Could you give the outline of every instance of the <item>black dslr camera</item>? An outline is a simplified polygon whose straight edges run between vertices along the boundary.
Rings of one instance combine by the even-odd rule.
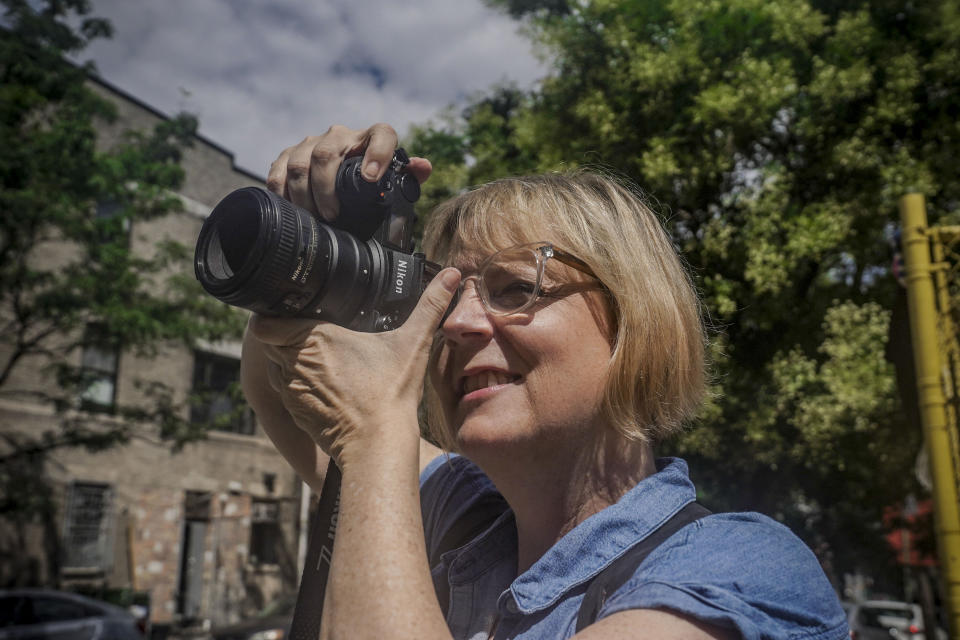
[[[341,209],[334,223],[320,222],[309,212],[264,189],[249,187],[233,191],[217,204],[201,229],[195,252],[195,274],[206,291],[223,302],[264,315],[314,318],[358,331],[377,332],[397,328],[407,319],[430,280],[439,272],[440,266],[426,260],[423,254],[413,252],[412,235],[416,217],[413,206],[420,194],[420,185],[412,175],[403,171],[410,160],[403,149],[397,149],[390,166],[380,181],[370,184],[361,175],[361,157],[350,157],[339,166],[335,186]]]

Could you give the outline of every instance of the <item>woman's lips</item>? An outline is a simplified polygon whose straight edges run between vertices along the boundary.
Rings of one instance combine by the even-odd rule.
[[[486,370],[464,376],[459,385],[459,393],[461,400],[478,399],[490,395],[503,387],[516,382],[520,379],[519,375],[493,370]]]

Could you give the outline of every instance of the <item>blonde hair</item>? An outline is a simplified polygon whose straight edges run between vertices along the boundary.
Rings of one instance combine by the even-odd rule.
[[[705,386],[705,336],[698,299],[691,280],[662,225],[639,193],[621,180],[590,170],[501,179],[472,189],[438,206],[427,221],[423,246],[430,259],[443,263],[463,251],[487,253],[525,242],[546,240],[586,262],[607,289],[614,334],[601,412],[611,428],[628,439],[654,443],[677,431],[695,414],[703,398]],[[427,388],[428,429],[443,448],[454,449],[453,434],[444,419],[434,390]],[[533,232],[546,237],[530,237]]]

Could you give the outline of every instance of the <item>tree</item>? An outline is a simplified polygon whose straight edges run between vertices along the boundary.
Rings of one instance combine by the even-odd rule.
[[[17,368],[44,362],[53,384],[41,390],[29,389],[33,399],[57,408],[59,428],[39,435],[3,430],[0,459],[0,515],[49,515],[50,491],[41,490],[44,454],[58,447],[77,446],[99,449],[125,442],[135,429],[150,425],[175,446],[203,436],[208,425],[191,422],[169,388],[159,383],[143,383],[144,403],[112,408],[117,419],[105,421],[82,405],[97,377],[77,356],[85,347],[103,355],[125,352],[148,356],[173,340],[190,346],[198,339],[215,340],[238,336],[242,322],[236,313],[205,295],[188,270],[190,248],[164,240],[144,254],[132,250],[131,233],[138,224],[182,209],[173,192],[182,183],[181,153],[196,133],[196,118],[183,114],[163,122],[150,132],[128,132],[113,149],[97,148],[97,126],[114,120],[114,107],[86,84],[93,65],[74,66],[65,57],[80,52],[90,39],[111,35],[110,23],[90,16],[86,0],[47,0],[41,8],[22,0],[3,0],[5,11],[0,36],[0,270],[0,398],[22,397],[25,391],[12,385]]]
[[[892,365],[883,358],[896,285],[889,269],[897,196],[914,189],[927,194],[934,222],[956,220],[960,191],[955,160],[959,156],[960,8],[955,0],[933,0],[921,3],[806,0],[590,0],[578,3],[498,0],[492,3],[524,18],[553,69],[534,92],[502,87],[476,99],[460,116],[414,131],[408,148],[428,157],[442,139],[447,160],[457,139],[461,154],[453,167],[439,166],[438,196],[504,174],[594,164],[617,168],[654,196],[701,289],[710,318],[715,393],[695,428],[662,449],[687,456],[706,502],[720,509],[758,509],[786,521],[825,557],[831,552],[849,566],[877,564],[863,555],[883,553],[878,536],[883,508],[919,491],[912,468],[920,445],[919,425],[906,423],[897,394]]]

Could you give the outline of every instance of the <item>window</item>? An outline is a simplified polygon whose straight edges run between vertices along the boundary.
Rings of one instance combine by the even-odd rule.
[[[184,516],[186,520],[205,521],[211,520],[211,511],[212,495],[210,492],[188,491],[185,493],[184,506]]]
[[[280,550],[283,544],[282,535],[279,520],[279,502],[272,500],[258,500],[254,499],[252,504],[251,523],[250,550],[251,561],[255,564],[279,564]]]
[[[88,410],[111,410],[115,405],[118,353],[114,350],[91,344],[84,346],[82,356],[82,366],[86,383],[85,389],[81,393],[81,406]]]
[[[104,244],[121,240],[125,243],[129,243],[130,219],[124,216],[124,207],[120,202],[112,199],[98,202],[96,207],[95,216],[100,241]]]
[[[108,485],[90,483],[74,483],[71,488],[67,511],[65,539],[65,567],[108,570],[112,556],[111,526],[112,491]]]
[[[215,429],[251,436],[254,432],[254,422],[252,413],[242,397],[239,384],[240,374],[240,363],[238,359],[197,351],[195,357],[193,384],[194,397],[192,402],[191,421],[198,423],[205,422],[212,424]]]
[[[95,218],[99,220],[110,220],[119,218],[123,212],[123,206],[116,200],[109,199],[97,202]]]
[[[87,328],[84,335],[81,359],[82,389],[80,393],[81,407],[86,410],[103,411],[112,411],[116,402],[116,388],[119,354],[119,349],[115,346],[111,346],[102,327],[92,323]]]

